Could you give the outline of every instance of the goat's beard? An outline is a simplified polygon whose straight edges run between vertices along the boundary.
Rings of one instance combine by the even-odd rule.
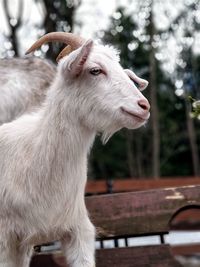
[[[110,128],[103,131],[101,137],[102,144],[105,145],[109,140],[112,136],[112,135],[124,127],[115,126],[114,127],[110,127]],[[130,130],[137,129],[143,126],[144,127],[146,126],[147,122],[147,121],[142,124],[137,125],[133,128],[127,128]]]
[[[110,133],[104,132],[103,134],[102,132],[101,140],[104,146],[106,144],[114,133]]]
[[[101,140],[104,146],[106,143],[107,143],[114,133],[115,133],[121,129],[121,127],[116,127],[118,128],[114,127],[116,128],[113,127],[111,130],[111,128],[108,130],[103,131],[102,133]]]

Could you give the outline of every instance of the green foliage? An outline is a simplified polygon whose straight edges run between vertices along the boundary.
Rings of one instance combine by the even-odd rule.
[[[192,109],[191,116],[192,118],[196,118],[200,119],[200,100],[196,100],[190,96],[189,97],[190,101],[191,99],[192,105]]]

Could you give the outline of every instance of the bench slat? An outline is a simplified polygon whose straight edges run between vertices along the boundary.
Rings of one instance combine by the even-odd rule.
[[[168,245],[160,245],[158,246],[147,246],[139,247],[123,248],[107,249],[103,249],[97,252],[97,267],[105,267],[109,266],[116,267],[131,267],[135,266],[142,267],[182,267],[173,257],[171,253]]]
[[[169,231],[169,222],[175,212],[185,206],[196,205],[200,207],[200,186],[186,186],[188,187],[183,187],[167,189],[151,190],[146,191],[125,193],[109,195],[95,196],[86,198],[86,204],[93,222],[99,231],[100,236],[104,237],[123,236],[131,236],[155,233],[164,233]]]
[[[197,254],[200,255],[200,243],[198,244],[192,244],[180,245],[171,247],[172,253],[174,255],[190,256],[193,255]]]
[[[150,179],[137,179],[133,178],[125,179],[116,179],[112,180],[112,191],[113,193],[137,191],[152,190],[152,189],[165,188],[176,187],[192,185],[200,185],[200,177],[196,178],[192,177],[177,177],[171,178],[173,177],[167,178],[166,177],[158,180]],[[89,180],[87,183],[86,189],[86,193],[91,194],[107,193],[108,189],[107,182],[106,180],[94,181]]]
[[[96,255],[96,267],[106,267],[110,266],[115,267],[131,267],[135,266],[142,267],[182,267],[172,256],[170,248],[168,245],[161,245],[157,246],[151,246],[137,247],[125,248],[105,249],[97,250]],[[58,254],[52,255],[38,255],[33,258],[31,265],[31,267],[68,267],[62,255]]]

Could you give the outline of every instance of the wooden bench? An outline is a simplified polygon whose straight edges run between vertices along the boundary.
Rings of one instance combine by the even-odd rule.
[[[111,239],[115,240],[115,245],[118,246],[118,238],[125,238],[126,246],[130,237],[156,235],[162,236],[168,233],[175,215],[186,208],[200,209],[200,185],[188,186],[165,189],[161,189],[133,192],[119,193],[115,194],[91,196],[86,198],[86,203],[92,220],[98,230],[98,241],[107,240]],[[173,256],[173,252],[181,248],[173,249],[168,244],[153,245],[133,247],[118,247],[108,249],[102,248],[97,250],[96,257],[97,267],[105,267],[110,266],[115,267],[180,267],[180,265]],[[65,267],[67,266],[60,252],[56,252],[52,254],[40,254],[35,256],[32,261],[31,267]],[[197,215],[196,224],[200,225],[199,217]],[[188,225],[190,225],[190,221],[187,221]]]

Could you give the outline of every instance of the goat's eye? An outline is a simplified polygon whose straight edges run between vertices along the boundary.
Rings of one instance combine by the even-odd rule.
[[[98,68],[94,68],[90,69],[90,74],[94,75],[98,75],[102,73],[102,70]]]

